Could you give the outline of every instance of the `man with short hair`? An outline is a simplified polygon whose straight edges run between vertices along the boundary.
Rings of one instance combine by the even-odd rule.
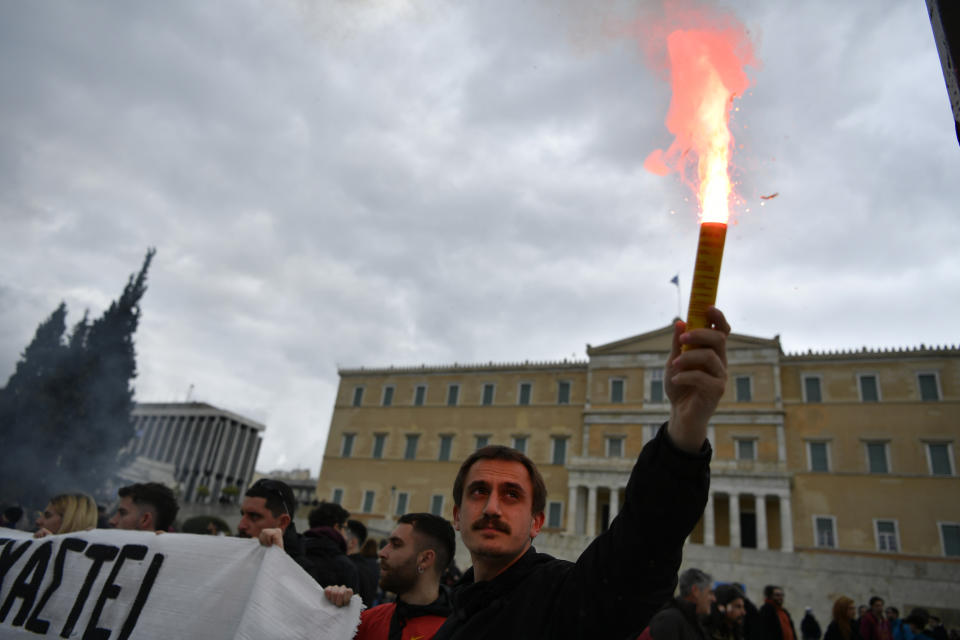
[[[519,451],[495,445],[476,450],[462,465],[454,483],[454,524],[471,556],[472,564],[454,590],[454,612],[435,636],[437,640],[481,638],[624,638],[645,628],[652,614],[673,595],[683,544],[701,516],[707,499],[711,448],[706,438],[707,426],[724,391],[727,374],[725,341],[730,329],[722,313],[711,306],[707,316],[709,328],[687,330],[683,321],[676,322],[665,378],[671,417],[640,453],[630,477],[621,510],[607,530],[595,539],[574,563],[535,552],[531,543],[544,525],[546,486],[535,464]]]
[[[276,544],[285,550],[288,555],[299,563],[302,555],[302,546],[293,519],[297,506],[297,502],[292,490],[284,481],[262,478],[249,487],[241,504],[241,519],[237,526],[237,537],[257,538],[264,544]]]
[[[359,594],[365,606],[372,607],[376,598],[379,575],[379,565],[375,557],[368,557],[362,554],[361,550],[368,536],[367,528],[360,520],[348,519],[344,530],[347,546],[347,556],[355,565],[357,569],[359,582]]]
[[[118,489],[119,501],[116,512],[109,522],[109,527],[125,530],[158,531],[168,531],[173,523],[179,508],[175,495],[169,487],[155,482],[137,483]]]
[[[759,625],[762,633],[762,637],[766,640],[796,640],[795,626],[789,613],[783,606],[785,598],[784,590],[780,587],[775,585],[767,585],[764,589],[765,604],[759,610]]]
[[[715,588],[716,610],[712,613],[708,630],[713,640],[743,640],[744,634],[744,629],[743,625],[746,614],[746,598],[744,592],[735,584],[724,584]]]
[[[311,511],[308,518],[310,528],[301,536],[301,545],[302,557],[298,560],[302,567],[322,586],[344,585],[356,591],[359,587],[358,567],[346,556],[347,546],[344,534],[349,513],[340,505],[329,502],[322,502]]]
[[[711,576],[698,569],[692,568],[683,572],[679,578],[679,597],[674,598],[652,618],[648,627],[640,636],[642,640],[708,640],[709,636],[701,621],[711,613],[711,606],[715,599]]]
[[[801,621],[800,627],[803,640],[820,640],[822,633],[820,625],[813,614],[811,607],[806,607],[804,616]]]
[[[869,609],[862,617],[859,630],[861,640],[892,640],[892,636],[889,623],[884,615],[884,600],[876,595],[869,599]]]
[[[396,593],[396,602],[383,604],[363,611],[355,640],[429,640],[444,622],[450,612],[449,592],[439,584],[444,571],[451,561],[455,552],[455,534],[452,526],[442,517],[427,513],[411,513],[402,516],[379,555],[381,563],[380,585],[384,590]],[[334,604],[345,605],[353,593],[348,588],[325,588],[325,594]]]

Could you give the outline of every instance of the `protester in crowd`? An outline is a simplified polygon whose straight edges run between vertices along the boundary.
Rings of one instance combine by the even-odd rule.
[[[454,521],[473,563],[454,590],[454,612],[434,637],[438,640],[477,638],[624,638],[645,628],[651,616],[673,594],[684,542],[702,514],[707,498],[711,449],[706,437],[707,426],[726,387],[726,338],[730,328],[719,309],[708,310],[708,328],[685,331],[684,322],[676,322],[665,378],[671,417],[641,452],[633,469],[618,516],[573,563],[535,552],[531,544],[545,522],[546,488],[538,468],[527,456],[509,447],[489,446],[472,453],[461,466],[454,483]],[[696,347],[681,352],[681,346]]]
[[[0,527],[16,529],[19,522],[23,516],[23,509],[19,506],[14,505],[4,508],[2,513],[0,513]]]
[[[822,633],[820,625],[814,616],[811,607],[806,607],[804,616],[800,624],[802,640],[820,640]]]
[[[679,578],[679,596],[669,601],[667,605],[654,615],[648,626],[639,637],[643,640],[706,640],[710,637],[702,622],[711,612],[711,607],[715,600],[711,576],[696,568],[692,568],[683,572]]]
[[[179,506],[172,490],[163,484],[152,482],[147,483],[138,483],[123,487],[118,490],[119,502],[116,512],[109,522],[110,527],[125,530],[156,531],[169,531],[179,510]]]
[[[902,640],[902,628],[904,625],[904,621],[899,616],[899,610],[893,606],[887,606],[884,613],[890,629],[891,637],[895,640]]]
[[[759,614],[759,610],[753,602],[749,598],[745,597],[744,602],[745,615],[743,625],[743,631],[745,640],[764,640],[762,633],[762,627]]]
[[[857,609],[853,600],[845,596],[842,596],[835,600],[832,611],[832,619],[828,626],[824,635],[824,640],[859,640],[859,629],[855,622],[855,618]]]
[[[948,640],[948,634],[939,617],[934,615],[929,615],[929,632],[934,640]]]
[[[746,598],[742,590],[737,585],[729,584],[722,584],[715,589],[716,602],[712,609],[710,618],[707,627],[709,634],[713,640],[743,640],[743,625],[746,614],[745,604]]]
[[[868,605],[860,604],[857,610],[857,616],[855,620],[855,624],[859,632],[861,623],[865,614],[869,611]]]
[[[354,563],[357,569],[359,582],[359,594],[366,607],[373,607],[377,598],[377,586],[379,578],[379,565],[375,551],[373,558],[366,555],[361,551],[367,540],[368,532],[366,526],[358,520],[350,519],[346,524],[344,532],[346,540],[348,558]]]
[[[914,608],[904,621],[910,629],[913,638],[917,640],[935,640],[934,636],[927,628],[931,618],[927,610],[922,608]]]
[[[302,549],[302,556],[299,561],[302,567],[322,586],[344,585],[358,592],[360,583],[357,566],[346,556],[347,547],[344,533],[349,513],[337,503],[322,502],[311,511],[308,517],[310,529],[305,531],[301,539]]]
[[[237,526],[237,536],[247,538],[259,538],[262,544],[267,540],[284,549],[289,556],[299,562],[302,555],[302,545],[293,520],[293,515],[296,511],[297,503],[292,490],[286,483],[278,480],[262,478],[253,484],[245,493],[245,497],[241,504],[241,519]]]
[[[395,602],[382,604],[362,612],[360,625],[354,640],[395,640],[408,639],[429,640],[444,622],[451,610],[449,590],[440,584],[441,576],[452,560],[455,550],[455,534],[451,524],[441,517],[426,513],[413,513],[401,516],[386,545],[380,552],[381,571],[379,581],[384,589],[398,594]],[[347,604],[353,592],[345,587],[325,588],[325,594],[332,603],[342,606]]]
[[[97,505],[91,497],[83,493],[67,493],[54,496],[35,522],[38,529],[34,534],[37,539],[53,534],[62,534],[94,529],[97,522]]]
[[[789,613],[783,606],[785,595],[784,591],[780,586],[772,585],[767,585],[764,590],[765,602],[759,611],[761,632],[765,640],[796,640],[795,626]]]
[[[862,640],[892,640],[892,637],[889,625],[884,615],[884,600],[878,596],[872,596],[869,601],[869,609],[861,618],[859,631]]]

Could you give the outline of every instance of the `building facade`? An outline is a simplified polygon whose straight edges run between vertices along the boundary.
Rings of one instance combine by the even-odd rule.
[[[140,466],[166,466],[174,483],[180,487],[180,502],[203,502],[236,501],[237,496],[242,496],[251,481],[265,426],[255,421],[205,403],[192,402],[188,403],[138,403],[132,413],[137,437],[131,446]]]
[[[704,546],[960,562],[960,480],[956,465],[956,444],[960,436],[960,350],[954,347],[796,354],[784,354],[778,337],[770,339],[733,334],[728,341],[729,383],[707,433],[714,449],[710,495],[706,510],[688,542]],[[638,452],[670,415],[662,377],[673,331],[668,327],[587,350],[587,361],[340,370],[340,384],[317,490],[318,498],[339,502],[360,519],[383,522],[407,511],[428,511],[452,518],[452,482],[461,461],[478,447],[501,443],[525,451],[541,468],[549,493],[544,532],[588,539],[606,528],[618,511],[629,474]]]

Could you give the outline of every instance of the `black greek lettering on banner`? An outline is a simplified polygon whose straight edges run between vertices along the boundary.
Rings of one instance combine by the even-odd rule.
[[[7,597],[0,610],[0,623],[4,622],[15,600],[20,598],[22,602],[19,612],[12,621],[13,627],[22,625],[34,603],[52,554],[53,540],[41,543],[24,565],[20,573],[11,587]]]
[[[62,582],[66,553],[70,551],[79,553],[84,550],[88,543],[84,540],[77,538],[66,538],[62,542],[54,562],[54,574],[51,583],[46,590],[24,626],[26,630],[39,634],[46,634],[50,624],[49,621],[40,619],[39,616],[50,598]]]
[[[94,561],[89,570],[72,609],[60,634],[61,638],[69,638],[79,618],[88,598],[92,586],[105,562],[114,560],[119,552],[119,547],[101,544],[92,544],[87,550],[85,555]]]

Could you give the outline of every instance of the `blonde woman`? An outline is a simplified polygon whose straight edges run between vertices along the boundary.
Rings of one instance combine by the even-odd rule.
[[[94,529],[97,522],[97,505],[91,497],[82,493],[73,493],[54,496],[35,522],[38,528],[34,535],[37,539],[53,534],[61,534]]]

